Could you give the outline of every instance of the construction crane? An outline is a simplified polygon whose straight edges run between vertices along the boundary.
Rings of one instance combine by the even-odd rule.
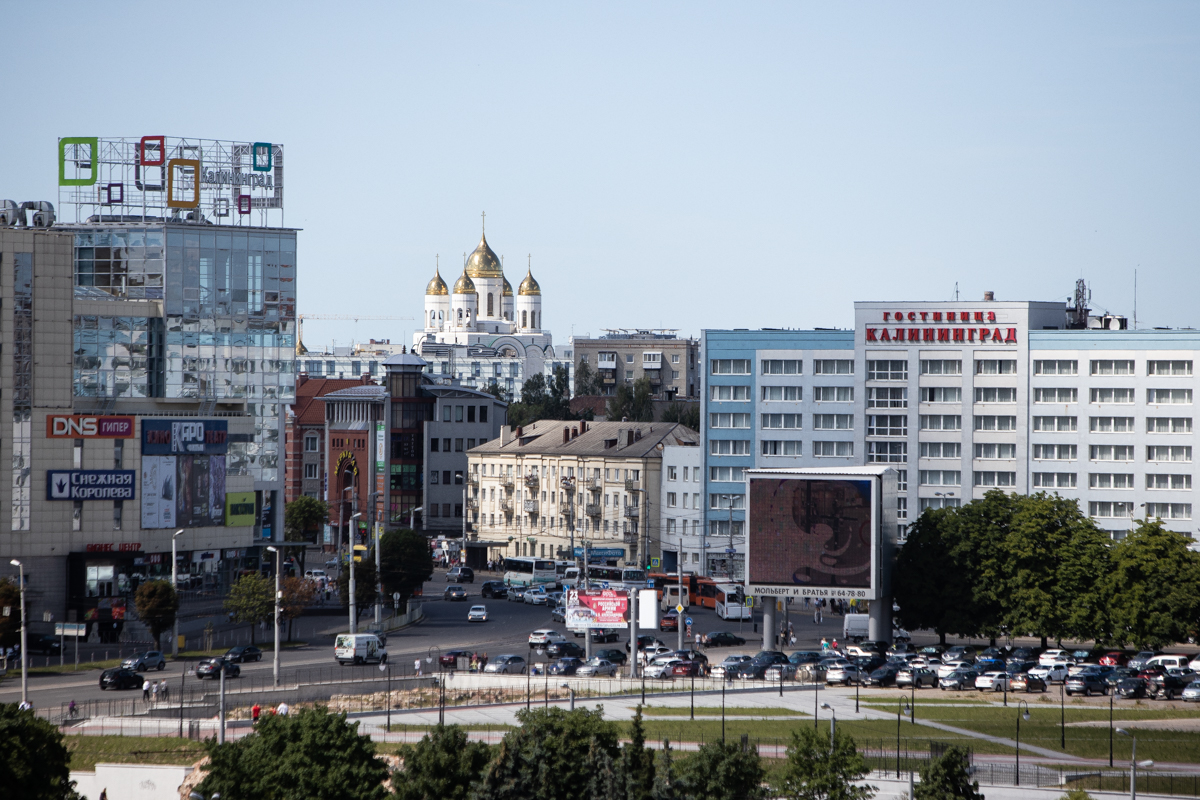
[[[303,327],[305,319],[318,320],[343,321],[351,320],[356,322],[360,320],[375,321],[411,321],[415,318],[408,316],[392,316],[329,314],[298,314],[298,343],[303,341]]]

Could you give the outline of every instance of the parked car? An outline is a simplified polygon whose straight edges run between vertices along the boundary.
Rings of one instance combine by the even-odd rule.
[[[978,673],[972,669],[967,668],[953,671],[944,678],[939,677],[939,688],[943,690],[961,690],[974,688]]]
[[[121,667],[104,670],[101,674],[99,681],[99,686],[103,691],[111,688],[119,690],[141,688],[144,682],[144,677],[129,669]]]
[[[659,627],[660,631],[678,631],[679,623],[679,614],[677,610],[673,608],[668,611],[660,618]]]
[[[207,677],[218,681],[223,668],[227,678],[240,676],[240,667],[220,657],[202,659],[194,671],[198,680]]]
[[[1107,694],[1107,688],[1103,679],[1103,674],[1097,670],[1085,670],[1066,678],[1064,689],[1067,695],[1081,694],[1086,697],[1094,693]]]
[[[726,631],[716,631],[706,635],[703,640],[703,644],[710,646],[742,646],[746,643],[745,639],[730,632]]]
[[[61,652],[61,642],[59,637],[48,634],[27,634],[28,653],[32,654],[59,655]]]
[[[974,662],[973,666],[976,670],[983,673],[999,671],[1007,673],[1005,660],[996,658],[984,657],[980,657]]]
[[[466,650],[450,650],[439,655],[439,666],[443,668],[456,669],[459,658],[470,658],[473,652]]]
[[[548,674],[553,675],[574,675],[584,662],[583,660],[577,657],[568,656],[558,659],[549,665],[547,669]]]
[[[1135,669],[1141,669],[1151,659],[1157,655],[1162,654],[1158,651],[1143,650],[1134,655],[1133,657],[1129,658],[1126,665]]]
[[[555,642],[567,642],[566,638],[561,632],[551,629],[539,629],[532,632],[528,638],[528,644],[532,647],[543,646],[543,647]]]
[[[1128,655],[1122,651],[1109,651],[1101,656],[1098,663],[1108,666],[1124,666],[1128,663],[1129,659]]]
[[[939,680],[949,676],[953,672],[966,669],[970,669],[972,665],[968,662],[959,660],[949,660],[943,662],[937,669]]]
[[[446,577],[447,581],[451,581],[459,583],[474,583],[474,573],[472,569],[467,567],[458,566],[449,570]]]
[[[572,657],[581,658],[585,657],[586,653],[585,648],[573,642],[567,641],[553,641],[547,645],[545,649],[546,655],[550,658]]]
[[[674,650],[664,645],[654,645],[638,651],[638,662],[645,665],[657,658],[671,654]]]
[[[735,673],[735,677],[742,680],[764,679],[766,669],[775,663],[787,663],[787,658],[784,653],[777,651],[761,651],[749,661],[744,662],[738,667]]]
[[[733,674],[739,666],[750,661],[751,657],[748,655],[728,655],[721,663],[714,665],[710,668],[710,673],[713,677],[724,678],[732,677]]]
[[[651,645],[664,645],[661,641],[655,637],[648,635],[639,635],[637,638],[637,647],[639,651]],[[631,651],[630,642],[626,642],[625,649],[627,653]]]
[[[620,638],[620,632],[616,630],[594,628],[589,631],[589,638],[593,644],[617,643]]]
[[[896,685],[896,679],[899,671],[899,667],[891,665],[885,665],[876,669],[869,674],[866,681],[867,685],[880,687]]]
[[[1138,671],[1127,667],[1115,667],[1105,674],[1103,678],[1106,688],[1106,693],[1114,691],[1116,686],[1124,679],[1137,677]]]
[[[616,649],[600,649],[595,652],[594,656],[611,662],[619,666],[627,663],[628,659],[626,654],[622,650]]]
[[[485,581],[481,586],[481,597],[486,598],[499,599],[507,597],[508,589],[502,581]]]
[[[704,664],[698,661],[680,660],[673,665],[671,672],[671,677],[698,677],[704,675]],[[783,665],[776,665],[772,668],[778,667]],[[790,668],[790,664],[785,666]],[[778,676],[773,679],[778,680]]]
[[[1048,683],[1062,683],[1068,676],[1068,665],[1066,661],[1059,661],[1052,664],[1038,664],[1040,665],[1029,670],[1029,674],[1043,678]]]
[[[464,601],[468,598],[465,589],[460,585],[456,585],[446,587],[444,594],[444,599],[450,601]]]
[[[577,668],[576,676],[583,677],[614,676],[618,670],[618,665],[606,659],[595,656]]]
[[[974,662],[976,658],[976,652],[974,647],[970,646],[954,646],[945,651],[943,655],[943,661],[962,661],[970,663]]]
[[[788,659],[790,663],[799,666],[810,664],[816,664],[820,662],[822,657],[821,653],[816,651],[795,651],[789,655]]]
[[[1147,681],[1139,677],[1128,677],[1120,681],[1115,688],[1116,696],[1126,699],[1146,698],[1147,694]]]
[[[826,672],[825,681],[827,685],[840,684],[848,686],[853,683],[863,683],[867,675],[858,665],[847,661],[843,661],[829,667]]]
[[[692,649],[674,650],[672,655],[688,661],[697,661],[707,666],[709,661],[707,656],[703,653],[697,650]]]
[[[927,667],[915,666],[903,667],[897,671],[895,682],[897,687],[910,687],[915,683],[915,688],[920,689],[923,685],[932,688],[936,688],[938,684],[936,671]]]
[[[524,674],[526,670],[526,661],[522,656],[511,654],[503,654],[489,661],[484,668],[484,673],[495,674]]]
[[[473,605],[469,610],[467,616],[467,622],[486,622],[488,619],[488,612],[486,606],[482,605]]]
[[[974,686],[980,691],[990,690],[995,692],[1008,691],[1011,687],[1011,678],[1008,672],[995,670],[982,673],[976,678]]]
[[[251,645],[233,647],[227,651],[224,657],[228,660],[237,663],[258,662],[262,660],[263,653],[258,647]]]
[[[1194,680],[1195,674],[1191,670],[1175,669],[1168,669],[1166,672],[1148,682],[1147,691],[1148,695],[1156,698],[1170,701],[1181,695],[1188,686]]]
[[[1200,702],[1200,680],[1194,680],[1182,691],[1181,698],[1186,702]]]
[[[1005,646],[993,646],[987,648],[980,652],[979,657],[985,658],[999,659],[1003,661],[1008,659],[1013,649]]]
[[[157,651],[148,651],[135,654],[123,660],[120,667],[136,671],[143,671],[151,669],[162,670],[165,668],[166,664],[165,658],[161,652]]]
[[[1038,661],[1039,665],[1050,665],[1058,661],[1070,661],[1068,651],[1061,649],[1047,649],[1038,656]]]
[[[1011,675],[1010,690],[1016,692],[1023,692],[1030,693],[1034,691],[1047,692],[1047,681],[1042,677],[1030,674],[1029,672],[1020,672]]]

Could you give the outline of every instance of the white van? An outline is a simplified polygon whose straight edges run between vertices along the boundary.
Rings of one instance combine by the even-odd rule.
[[[578,567],[570,566],[560,573],[559,582],[563,587],[577,587],[580,581],[580,571]]]
[[[664,612],[679,605],[683,606],[685,610],[690,609],[690,599],[688,586],[686,584],[681,587],[676,583],[669,583],[664,585],[660,603],[661,610]],[[682,589],[682,600],[680,600],[681,594]]]
[[[1189,656],[1183,655],[1161,655],[1150,658],[1144,666],[1161,665],[1166,669],[1179,668],[1187,668],[1189,665]]]
[[[744,602],[739,600],[741,593],[739,586],[728,584],[721,584],[716,587],[715,605],[717,616],[722,620],[739,619],[749,620],[753,618],[752,608],[746,606]]]
[[[869,614],[847,614],[844,616],[843,633],[843,640],[848,641],[859,642],[869,638]]]
[[[387,653],[379,637],[373,634],[343,634],[337,636],[335,643],[335,659],[342,665],[350,664],[387,663]]]

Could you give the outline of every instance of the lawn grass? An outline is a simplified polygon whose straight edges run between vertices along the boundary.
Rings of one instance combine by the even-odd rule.
[[[65,743],[70,754],[70,769],[74,771],[93,771],[96,763],[134,763],[180,765],[190,765],[202,758],[205,754],[202,743],[186,739],[159,737],[66,735]]]
[[[739,707],[727,706],[723,712],[728,716],[758,716],[762,717],[785,716],[806,716],[811,718],[811,714],[785,708],[755,707]],[[688,716],[692,713],[689,706],[678,707],[674,706],[644,706],[643,715],[648,717],[655,716]],[[696,714],[702,716],[720,716],[722,712],[721,706],[698,706],[694,709]]]

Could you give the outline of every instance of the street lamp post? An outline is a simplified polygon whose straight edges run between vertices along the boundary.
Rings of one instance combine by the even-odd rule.
[[[1066,676],[1065,674],[1060,685],[1060,746],[1065,752],[1065,688]]]
[[[572,687],[567,683],[562,683],[560,688],[566,688],[569,692],[570,700],[570,704],[569,708],[573,713],[575,706],[575,695]]]
[[[379,524],[376,518],[376,503],[375,498],[383,494],[382,490],[370,493],[368,500],[369,522],[371,534],[374,540],[376,574],[375,623],[377,630],[382,631],[382,605],[383,599],[381,580],[381,565]]]
[[[173,628],[173,635],[172,654],[173,658],[177,658],[179,650],[178,644],[179,634],[179,621],[177,571],[177,538],[184,533],[184,529],[179,529],[172,535],[171,546],[171,579],[172,587],[175,591],[177,595],[177,606]]]
[[[1020,725],[1022,718],[1028,721],[1030,717],[1029,707],[1027,701],[1021,699],[1018,703],[1018,710],[1016,726],[1016,768],[1015,785],[1020,787]],[[1025,710],[1021,711],[1022,704]]]
[[[830,704],[826,703],[821,705],[821,707],[830,711],[831,712],[830,733],[830,748],[831,756],[834,751],[836,723],[836,712]]]
[[[1136,757],[1136,735],[1132,734],[1124,729],[1118,727],[1115,732],[1121,735],[1130,737],[1132,740],[1132,746],[1130,768],[1131,775],[1130,782],[1130,800],[1136,800],[1136,771],[1138,766],[1151,767],[1155,764],[1152,760],[1148,760],[1138,763]]]
[[[27,665],[28,661],[27,648],[26,596],[26,590],[23,572],[23,563],[16,559],[12,559],[10,563],[19,568],[21,626],[20,631],[21,683],[22,706],[27,707],[28,703],[28,678]]]
[[[281,549],[274,546],[267,546],[266,551],[276,553],[275,587],[274,600],[274,647],[273,670],[273,685],[278,689],[280,682],[280,670],[281,652],[280,631],[281,591],[280,587],[281,579]]]
[[[420,506],[410,509],[410,530],[415,530],[415,514],[419,512],[423,512],[423,506]]]
[[[355,521],[362,516],[362,512],[357,512],[350,517],[350,540],[348,592],[349,612],[349,633],[357,633],[357,612],[355,566],[355,542],[354,525]]]
[[[896,741],[897,749],[897,778],[899,778],[901,773],[901,757],[900,742],[901,720],[901,714],[906,715],[911,712],[911,708],[906,703],[902,708],[899,704],[904,702],[902,697],[898,702],[897,717],[897,737]]]

